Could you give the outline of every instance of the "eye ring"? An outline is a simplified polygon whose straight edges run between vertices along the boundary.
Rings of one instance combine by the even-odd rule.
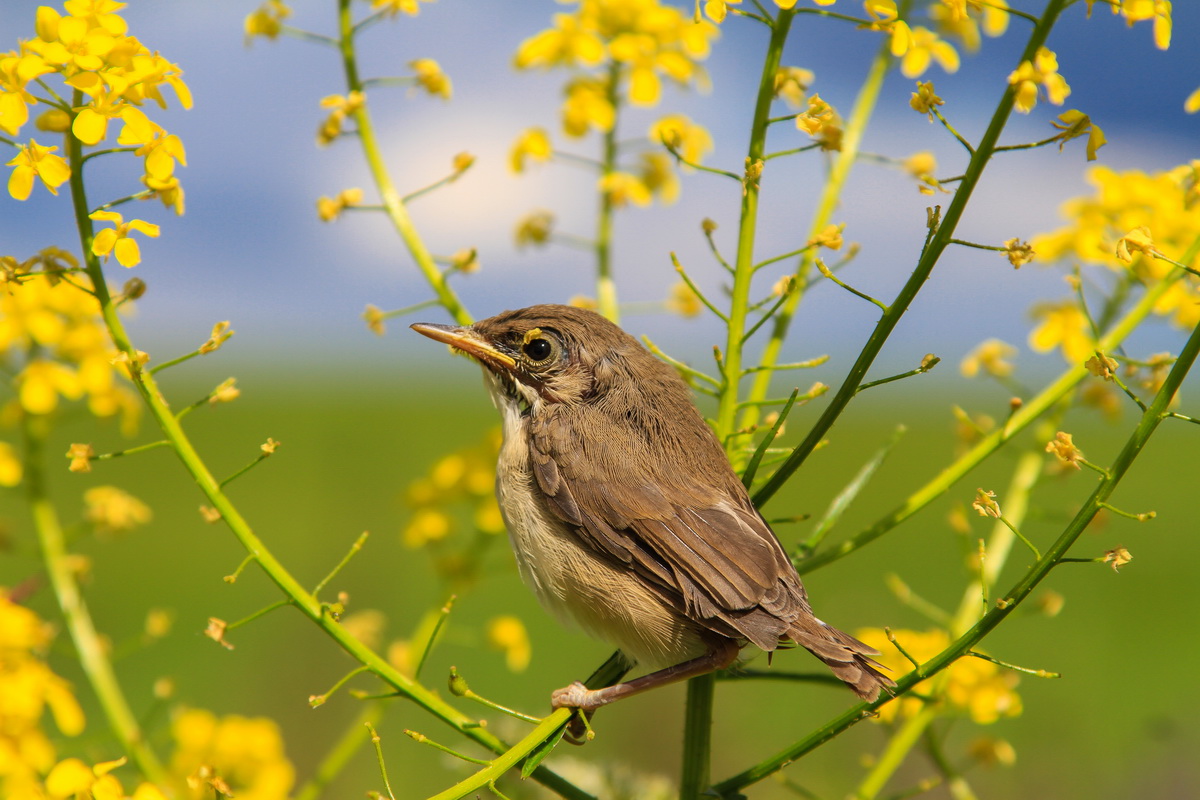
[[[550,360],[556,354],[557,350],[554,343],[550,339],[543,337],[532,338],[523,344],[522,351],[526,357],[531,363],[540,364]]]

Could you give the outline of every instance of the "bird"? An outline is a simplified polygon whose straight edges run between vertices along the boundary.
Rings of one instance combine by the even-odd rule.
[[[816,618],[800,577],[773,530],[756,509],[717,438],[693,404],[688,386],[674,368],[652,355],[636,339],[597,312],[572,306],[547,304],[503,312],[465,327],[417,322],[410,328],[476,360],[483,368],[485,386],[502,419],[503,440],[497,462],[496,493],[521,576],[548,612],[614,647],[648,673],[604,688],[589,689],[578,680],[552,693],[550,704],[590,713],[607,704],[667,684],[731,667],[748,644],[767,652],[797,644],[811,652],[862,699],[871,701],[893,684],[872,647]]]

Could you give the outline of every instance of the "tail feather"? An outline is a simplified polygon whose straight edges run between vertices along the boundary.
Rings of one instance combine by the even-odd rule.
[[[880,693],[895,685],[894,681],[882,672],[886,667],[869,657],[880,653],[854,637],[814,618],[810,618],[797,624],[788,634],[793,641],[802,646],[827,665],[834,675],[845,683],[861,698],[868,701],[874,701]]]

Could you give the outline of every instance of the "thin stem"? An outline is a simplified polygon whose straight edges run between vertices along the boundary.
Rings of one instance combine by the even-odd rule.
[[[34,526],[53,591],[84,673],[99,702],[110,728],[122,747],[149,781],[165,789],[173,785],[164,766],[148,743],[118,681],[105,645],[96,629],[75,577],[67,549],[65,536],[56,510],[48,495],[45,472],[44,439],[40,430],[43,420],[26,417],[23,424],[25,440],[25,486]]]
[[[384,704],[381,700],[363,704],[358,715],[318,765],[313,775],[300,789],[296,795],[296,800],[317,800],[337,776],[342,773],[358,751],[371,738],[367,725],[377,725],[383,716]]]
[[[418,232],[384,162],[368,107],[365,101],[352,112],[364,156],[388,216],[419,270],[433,290],[441,304],[459,325],[469,325],[472,321],[472,317],[448,283],[445,276],[436,264]],[[341,55],[348,92],[361,92],[364,86],[359,76],[354,41],[355,29],[350,0],[338,0],[339,16],[339,36],[337,43]]]
[[[809,434],[784,465],[759,489],[754,498],[756,504],[760,507],[778,492],[820,442],[856,393],[867,371],[916,296],[928,279],[948,244],[981,177],[1014,106],[1015,87],[1010,85],[1005,89],[991,120],[971,158],[962,181],[908,280],[882,316],[844,381]],[[1030,60],[1045,42],[1066,0],[1050,0],[1039,24],[1032,33],[1020,60]]]
[[[237,507],[223,491],[167,403],[153,375],[145,369],[133,374],[134,386],[183,465],[204,495],[248,553],[254,554],[261,569],[297,609],[352,657],[399,693],[462,734],[494,752],[507,753],[507,745],[493,734],[477,727],[476,721],[463,714],[434,692],[400,672],[328,615],[323,604],[309,593],[275,556],[255,532]],[[115,347],[136,363],[136,353],[105,282],[100,262],[91,250],[94,231],[88,212],[86,193],[78,165],[79,147],[78,141],[68,135],[66,151],[72,168],[70,181],[73,209],[87,272],[93,283],[102,318]],[[585,800],[588,795],[544,767],[539,767],[531,777],[565,797]],[[447,294],[447,307],[461,324],[469,324],[469,315],[451,294]],[[348,24],[350,0],[339,0],[344,19]],[[388,181],[385,197],[398,198]],[[394,219],[408,220],[406,212],[399,206],[402,216]],[[82,105],[82,99],[77,96],[75,105]]]
[[[885,78],[892,61],[889,44],[885,41],[878,50],[856,99],[851,115],[844,129],[841,150],[836,156],[824,185],[817,211],[810,224],[808,240],[813,239],[830,224],[834,212],[840,203],[842,192],[851,171],[856,162],[863,135],[876,105]],[[811,251],[803,254],[795,274],[797,288],[775,316],[770,337],[761,354],[759,366],[770,367],[778,362],[791,323],[805,295],[806,276],[811,263]],[[767,369],[758,374],[751,386],[749,394],[751,398],[765,398],[771,385],[771,371]],[[739,423],[742,428],[753,426],[759,419],[759,409],[751,407],[741,412]],[[906,4],[901,9],[902,16],[908,8]]]
[[[1057,564],[1067,559],[1066,554],[1091,523],[1128,471],[1168,412],[1167,408],[1200,353],[1200,326],[1196,326],[1159,391],[1120,452],[1107,470],[1107,474],[1046,553],[986,614],[942,652],[899,680],[894,690],[897,695],[904,694],[921,681],[940,672],[968,653],[1024,601]],[[721,795],[730,795],[762,779],[818,747],[864,719],[891,697],[882,696],[873,702],[860,704],[846,711],[807,737],[749,769],[715,785],[714,790]],[[1051,0],[1050,10],[1057,13],[1061,6],[1061,0]]]
[[[911,495],[901,504],[869,527],[832,548],[815,554],[797,566],[802,575],[854,552],[892,529],[940,496],[975,467],[1036,420],[1069,393],[1090,374],[1082,364],[1069,368],[1011,416],[1005,425],[982,437],[979,442]],[[1114,350],[1152,311],[1157,302],[1179,278],[1182,273],[1176,272],[1149,289],[1136,306],[1105,335],[1097,345],[1104,353]]]
[[[595,240],[597,308],[599,312],[614,323],[619,323],[619,308],[615,282],[612,275],[611,250],[613,229],[614,205],[611,192],[601,191]],[[613,125],[603,136],[603,155],[601,169],[601,180],[607,178],[616,171],[618,155],[617,124],[620,108],[619,82],[621,74],[621,68],[619,62],[613,61],[608,65],[606,93],[608,102],[613,109]]]

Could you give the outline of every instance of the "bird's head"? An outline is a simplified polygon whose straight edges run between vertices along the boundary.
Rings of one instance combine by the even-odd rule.
[[[619,374],[648,361],[657,367],[658,363],[631,337],[601,315],[585,309],[561,305],[538,305],[497,315],[463,327],[426,323],[414,323],[411,328],[428,337],[445,343],[477,360],[492,378],[489,383],[498,401],[508,400],[536,410],[546,404],[576,404],[588,402],[603,394]]]

